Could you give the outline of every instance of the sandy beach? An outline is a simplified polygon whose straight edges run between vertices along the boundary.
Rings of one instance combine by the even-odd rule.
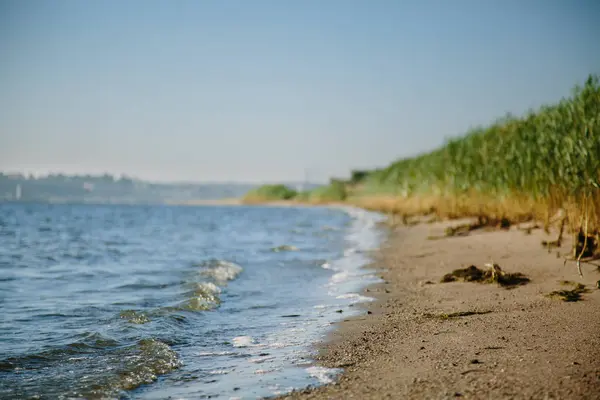
[[[340,322],[320,350],[319,364],[327,367],[344,368],[344,372],[335,383],[290,394],[284,399],[444,399],[455,398],[482,399],[600,399],[600,291],[597,287],[600,271],[595,265],[582,265],[583,279],[579,275],[573,261],[564,266],[555,249],[549,252],[541,247],[541,240],[555,239],[537,228],[529,233],[512,226],[509,230],[475,231],[466,236],[431,239],[443,235],[446,227],[458,221],[395,227],[372,265],[386,282],[364,290],[378,300],[364,307],[364,315]],[[505,272],[525,274],[530,280],[527,284],[507,288],[492,284],[469,282],[440,283],[441,278],[452,270],[473,265],[482,268],[489,262],[497,263]],[[547,296],[552,291],[573,289],[563,281],[585,284],[580,301],[570,302]],[[569,251],[571,243],[567,240],[559,250],[563,254]]]

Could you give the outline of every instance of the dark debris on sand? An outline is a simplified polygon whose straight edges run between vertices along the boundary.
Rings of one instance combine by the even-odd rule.
[[[469,232],[480,229],[484,228],[492,230],[497,229],[509,229],[511,225],[510,220],[504,217],[498,219],[494,218],[491,219],[486,217],[479,217],[476,223],[464,224],[452,227],[446,228],[445,232],[445,236],[449,237],[458,236],[463,236],[468,235]]]
[[[561,284],[566,285],[574,286],[573,290],[559,290],[551,292],[547,296],[551,298],[556,298],[566,302],[576,302],[582,300],[581,295],[590,291],[582,284],[569,281],[562,281]]]
[[[443,276],[441,280],[442,283],[458,281],[486,283],[496,283],[501,286],[508,288],[514,287],[526,284],[531,280],[521,273],[506,273],[496,264],[485,264],[489,269],[484,270],[472,265],[466,268],[461,269],[457,269],[450,273]]]

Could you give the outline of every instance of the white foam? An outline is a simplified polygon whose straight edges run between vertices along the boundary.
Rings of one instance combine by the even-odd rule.
[[[324,384],[328,384],[333,382],[336,376],[340,371],[340,369],[327,368],[318,366],[314,366],[306,368],[307,373],[312,377],[316,378],[320,382]]]
[[[268,361],[272,360],[276,357],[272,356],[260,356],[262,357],[257,357],[249,359],[248,361],[251,363],[259,364]]]
[[[254,345],[254,340],[252,337],[248,336],[240,336],[232,339],[232,343],[234,347],[249,347]]]
[[[345,237],[347,244],[344,254],[340,259],[329,261],[321,266],[335,272],[330,278],[326,285],[329,295],[341,300],[349,300],[351,304],[362,302],[373,301],[373,298],[360,295],[361,294],[354,292],[368,283],[374,283],[380,281],[371,274],[362,269],[370,260],[369,252],[378,247],[381,240],[381,230],[377,229],[377,224],[385,218],[383,215],[353,207],[338,207],[352,217]]]
[[[326,262],[321,265],[322,268],[332,270],[333,268],[331,263],[327,262]]]
[[[339,283],[346,281],[349,277],[350,276],[349,272],[345,271],[341,271],[343,272],[339,272],[333,275],[330,280],[332,284]]]
[[[219,356],[232,355],[236,354],[235,352],[227,351],[222,351],[220,352],[200,352],[196,353],[196,356]]]
[[[375,299],[374,298],[361,295],[357,293],[347,293],[345,294],[339,295],[335,298],[340,299],[346,299],[355,300],[355,302],[367,302],[372,301]]]
[[[201,282],[197,284],[197,291],[201,293],[203,293],[220,294],[223,290],[218,286],[211,282]]]
[[[223,375],[228,374],[233,371],[231,370],[212,370],[208,372],[208,374],[215,375]]]
[[[254,371],[255,374],[265,374],[276,371],[274,370],[267,370],[263,369],[259,369]]]
[[[242,272],[243,268],[236,264],[228,261],[218,260],[215,264],[201,272],[203,275],[211,277],[218,281],[223,282],[229,281],[234,279]]]
[[[290,346],[290,344],[283,343],[279,342],[275,342],[268,345],[268,347],[276,349],[277,348],[284,348]]]

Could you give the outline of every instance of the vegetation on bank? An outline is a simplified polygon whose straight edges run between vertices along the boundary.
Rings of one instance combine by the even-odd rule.
[[[332,180],[330,184],[326,186],[319,187],[309,192],[307,192],[308,200],[313,203],[341,202],[346,200],[348,195],[346,184],[345,182],[338,180]]]
[[[248,192],[243,198],[243,202],[248,203],[275,202],[280,201],[288,201],[301,203],[320,204],[344,202],[347,198],[347,186],[345,182],[333,180],[329,185],[320,186],[308,191],[298,192],[284,185],[264,185]]]
[[[600,186],[600,88],[597,76],[590,76],[583,87],[575,87],[572,98],[564,99],[554,106],[546,106],[521,118],[507,116],[488,127],[475,129],[463,137],[450,140],[442,148],[417,157],[399,160],[386,168],[372,173],[364,180],[360,191],[362,195],[388,193],[400,198],[419,197],[433,197],[447,203],[449,199],[475,199],[467,202],[466,207],[455,209],[460,214],[475,214],[492,211],[502,213],[510,210],[497,209],[499,202],[510,201],[511,205],[519,204],[517,211],[527,215],[541,211],[555,212],[559,207],[574,206],[584,212],[592,213],[591,217],[598,218],[598,190]],[[446,208],[438,202],[437,208]],[[480,210],[478,204],[485,208]]]
[[[251,190],[244,196],[243,201],[250,203],[256,202],[275,201],[291,200],[296,197],[298,193],[294,190],[282,184],[273,184],[271,185],[264,185]]]
[[[474,129],[462,137],[449,140],[444,146],[428,153],[399,160],[385,168],[372,171],[353,171],[350,179],[346,181],[334,180],[327,186],[295,196],[297,200],[317,203],[345,201],[370,209],[394,214],[409,215],[434,213],[441,217],[473,216],[493,220],[507,219],[514,221],[537,219],[549,223],[555,220],[566,221],[571,232],[582,233],[584,240],[598,243],[600,222],[600,86],[598,76],[590,75],[583,86],[576,86],[571,96],[553,105],[544,106],[521,117],[505,116],[489,126]]]

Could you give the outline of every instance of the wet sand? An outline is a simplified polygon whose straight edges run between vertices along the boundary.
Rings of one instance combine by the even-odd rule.
[[[379,300],[365,307],[363,315],[338,324],[327,343],[322,346],[318,360],[321,366],[343,368],[344,372],[335,383],[290,394],[284,399],[506,399],[600,399],[600,290],[596,287],[600,272],[596,266],[582,265],[584,277],[580,278],[573,262],[565,266],[554,250],[550,253],[541,247],[541,241],[550,238],[539,229],[528,234],[513,227],[508,231],[475,231],[467,236],[430,240],[430,236],[442,235],[449,222],[394,228],[373,265],[386,283],[364,290]],[[467,282],[440,283],[441,277],[455,269],[475,265],[481,268],[492,260],[507,272],[521,272],[531,279],[528,284],[509,289],[490,284]],[[571,288],[560,284],[563,279],[585,284],[589,292],[582,294],[581,301],[567,302],[545,296],[551,291]],[[566,254],[571,247],[568,240],[559,250]],[[452,317],[456,312],[475,312],[471,315]]]

